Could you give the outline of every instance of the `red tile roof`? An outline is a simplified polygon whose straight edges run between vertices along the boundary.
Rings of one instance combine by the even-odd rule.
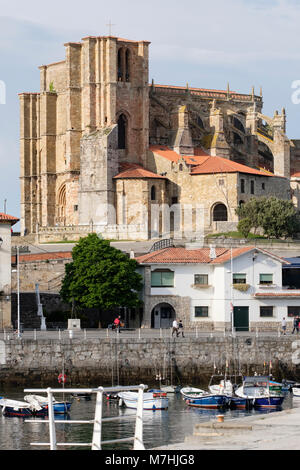
[[[206,157],[198,157],[203,159],[197,166],[192,168],[191,173],[192,175],[201,174],[226,173],[241,173],[257,175],[262,176],[275,176],[269,172],[265,172],[261,170],[258,170],[222,157],[214,156],[215,157],[210,156]]]
[[[19,261],[22,262],[32,262],[47,261],[61,259],[72,259],[72,252],[54,252],[52,253],[48,252],[50,253],[29,254],[20,254]],[[17,255],[13,255],[12,258],[12,262],[15,262],[16,256]]]
[[[252,174],[262,176],[274,176],[272,173],[265,171],[252,168],[225,158],[216,156],[211,156],[200,148],[194,148],[195,155],[188,156],[184,155],[182,156],[166,146],[156,145],[151,145],[149,150],[173,162],[178,162],[181,157],[187,162],[185,163],[192,165],[191,174],[193,175],[204,174],[227,173],[241,173]]]
[[[231,259],[231,250],[227,248],[216,248],[217,259],[210,259],[210,248],[205,248],[190,250],[183,247],[174,247],[172,248],[167,248],[138,257],[135,259],[141,264],[159,264],[163,263],[168,264],[188,264],[192,263],[217,264],[221,264]],[[232,254],[233,258],[234,258],[252,250],[256,248],[252,246],[248,246],[246,247],[233,249]]]
[[[183,247],[172,247],[159,250],[155,252],[151,252],[136,258],[137,261],[141,264],[188,264],[192,263],[217,264],[222,264],[231,260],[231,248],[215,248],[216,254],[216,259],[210,259],[210,248],[208,247],[197,249],[187,249]],[[232,251],[232,257],[236,258],[244,254],[255,250],[273,258],[274,258],[284,264],[290,264],[289,262],[265,250],[252,246],[243,246],[245,247],[233,248]]]
[[[291,174],[291,177],[300,177],[300,172],[296,172],[296,173]]]
[[[10,215],[4,213],[0,213],[0,223],[10,223],[10,225],[12,225],[16,224],[19,220],[19,219]]]
[[[136,164],[128,164],[121,166],[122,170],[119,174],[114,177],[114,179],[139,178],[137,179],[148,178],[153,178],[166,179],[166,178],[162,176],[145,169],[141,166]]]

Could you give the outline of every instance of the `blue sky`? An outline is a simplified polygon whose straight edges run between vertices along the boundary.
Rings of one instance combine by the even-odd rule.
[[[273,115],[275,110],[286,108],[288,121],[287,133],[290,138],[300,138],[300,106],[292,103],[292,82],[300,79],[300,0],[199,0],[188,0],[184,2],[175,0],[130,0],[126,2],[119,0],[52,1],[43,4],[39,1],[28,0],[24,2],[13,0],[6,2],[0,0],[0,79],[6,83],[6,104],[0,104],[0,211],[4,208],[4,199],[7,199],[7,212],[20,216],[19,162],[19,112],[18,93],[26,91],[39,91],[39,73],[38,66],[64,59],[64,42],[77,41],[88,35],[107,35],[109,31],[107,24],[112,21],[112,35],[139,40],[150,40],[150,80],[163,84],[184,85],[188,82],[190,86],[209,88],[226,89],[228,81],[232,90],[249,93],[253,84],[257,93],[262,85],[264,100],[264,114]]]

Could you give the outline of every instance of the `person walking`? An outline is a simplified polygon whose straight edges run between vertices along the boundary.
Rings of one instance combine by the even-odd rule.
[[[286,335],[286,329],[287,323],[285,317],[284,317],[282,321],[282,329],[283,335]]]
[[[184,336],[184,329],[183,325],[182,320],[179,320],[178,327],[178,331],[177,336],[180,336],[180,332],[182,335],[183,338]]]
[[[178,334],[178,324],[176,319],[174,319],[172,326],[172,338],[175,332],[177,338]]]
[[[293,329],[292,333],[293,335],[295,331],[296,331],[298,335],[299,329],[299,318],[297,317],[295,317],[293,323]]]
[[[121,316],[119,315],[116,319],[115,317],[114,324],[114,329],[117,329],[118,333],[120,333],[121,320]]]

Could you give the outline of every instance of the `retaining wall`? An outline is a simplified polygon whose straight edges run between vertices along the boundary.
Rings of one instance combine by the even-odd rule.
[[[213,371],[224,370],[227,360],[229,372],[240,371],[245,375],[269,373],[269,361],[272,361],[272,372],[278,381],[282,378],[300,380],[299,354],[300,344],[292,337],[270,338],[238,337],[234,339],[230,338],[200,338],[192,339],[111,339],[70,340],[12,340],[0,341],[0,384],[15,384],[29,386],[58,386],[57,379],[62,370],[63,362],[68,380],[66,387],[78,385],[85,386],[140,384],[138,383],[155,384],[157,375],[160,374],[175,384],[206,384]]]

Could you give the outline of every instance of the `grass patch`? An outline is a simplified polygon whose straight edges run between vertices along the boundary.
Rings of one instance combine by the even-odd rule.
[[[240,232],[236,231],[231,231],[233,232],[227,232],[214,234],[210,234],[205,238],[215,238],[220,237],[236,239],[245,239],[245,237]],[[259,235],[250,233],[247,238],[248,239],[261,239],[266,240],[268,239],[264,236]]]

